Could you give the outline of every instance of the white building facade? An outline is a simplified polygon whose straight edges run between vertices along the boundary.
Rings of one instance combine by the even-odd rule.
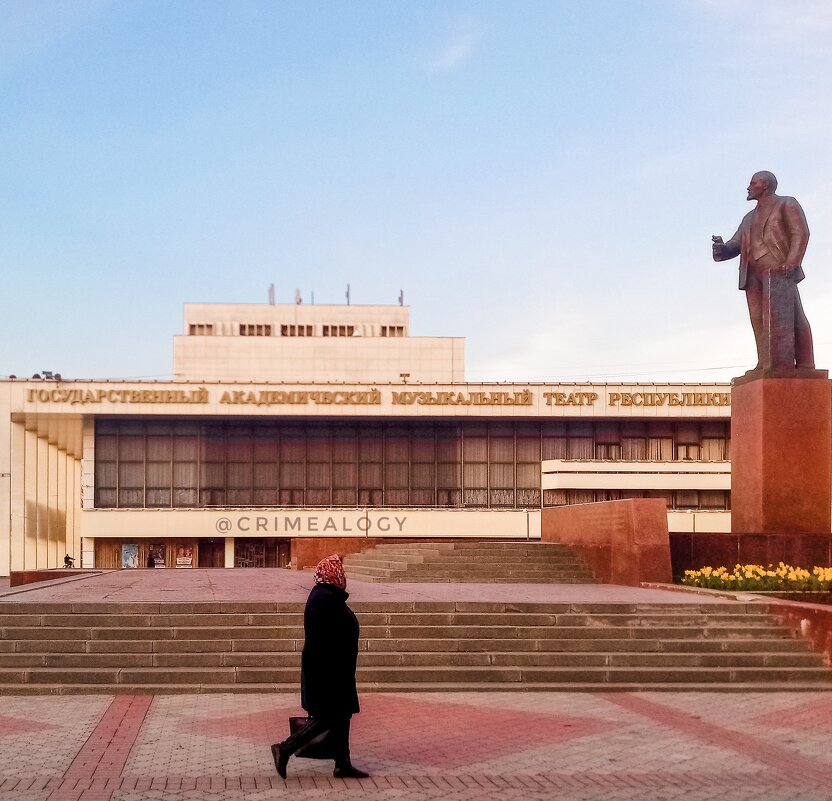
[[[173,382],[0,380],[0,485],[0,573],[59,566],[67,552],[86,568],[287,566],[302,546],[326,540],[356,545],[378,539],[461,538],[539,538],[542,507],[630,497],[662,497],[667,503],[671,535],[730,531],[730,386],[723,384],[465,384],[462,338],[410,337],[407,307],[230,305],[186,306],[184,335],[176,337]]]

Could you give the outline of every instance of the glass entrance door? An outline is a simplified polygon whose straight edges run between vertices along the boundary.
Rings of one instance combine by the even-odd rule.
[[[290,540],[286,539],[264,538],[256,539],[235,539],[235,567],[272,568],[278,567],[285,568],[291,559],[290,548]]]
[[[266,554],[265,541],[262,539],[237,539],[235,542],[235,567],[240,568],[262,568],[266,567]]]

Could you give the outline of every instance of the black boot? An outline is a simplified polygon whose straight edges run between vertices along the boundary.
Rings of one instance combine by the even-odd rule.
[[[369,773],[361,770],[353,766],[351,762],[348,761],[343,763],[336,763],[333,775],[336,778],[353,778],[360,779],[369,777]]]
[[[286,779],[287,775],[286,768],[291,754],[283,749],[283,743],[276,743],[271,746],[271,749],[276,769],[281,778]]]

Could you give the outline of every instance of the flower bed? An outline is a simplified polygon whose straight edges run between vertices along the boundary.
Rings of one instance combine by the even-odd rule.
[[[790,566],[780,562],[777,566],[745,565],[735,565],[732,571],[725,567],[704,567],[699,570],[686,570],[681,583],[690,586],[722,590],[745,591],[773,591],[793,593],[800,592],[824,593],[832,591],[832,567],[814,566],[811,571],[804,568]]]

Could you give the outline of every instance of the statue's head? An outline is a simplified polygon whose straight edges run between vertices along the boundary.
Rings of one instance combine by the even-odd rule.
[[[758,171],[752,177],[748,189],[748,200],[757,200],[767,195],[773,194],[776,190],[778,182],[774,174],[768,171]]]

